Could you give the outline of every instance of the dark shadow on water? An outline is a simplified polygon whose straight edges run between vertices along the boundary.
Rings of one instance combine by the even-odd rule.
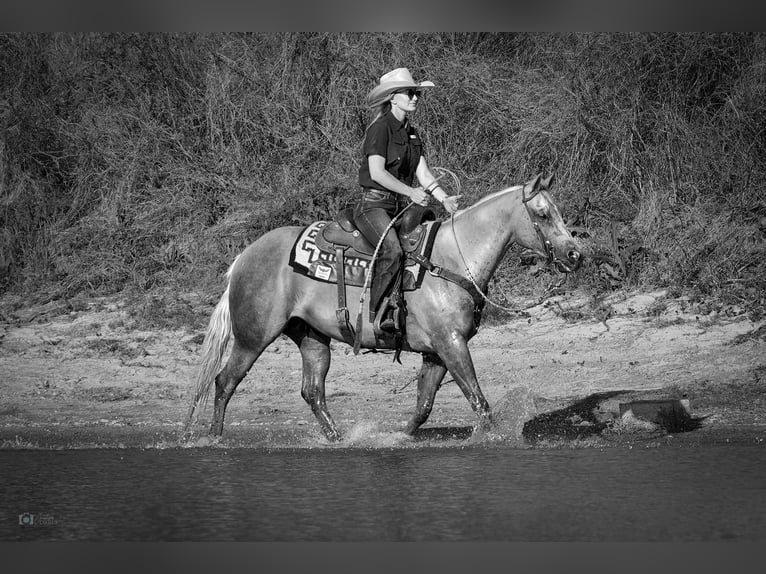
[[[540,414],[524,424],[522,435],[527,442],[534,443],[543,440],[567,440],[584,439],[600,435],[612,426],[612,422],[597,416],[602,402],[620,395],[629,395],[631,391],[610,391],[590,395],[558,410]],[[674,409],[670,411],[659,411],[654,422],[658,427],[652,434],[659,432],[677,433],[693,431],[700,428],[705,417],[693,417],[681,409]],[[614,414],[619,418],[619,413]]]
[[[584,438],[599,434],[607,427],[607,423],[598,420],[594,412],[601,402],[619,394],[619,390],[614,392],[597,393],[580,400],[564,408],[538,415],[524,424],[522,435],[525,440],[532,443],[545,439],[571,439]]]

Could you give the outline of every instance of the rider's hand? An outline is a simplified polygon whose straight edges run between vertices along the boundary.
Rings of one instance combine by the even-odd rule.
[[[427,206],[429,202],[429,195],[425,193],[424,189],[421,187],[417,187],[413,189],[410,195],[410,199],[416,204],[423,206]]]
[[[445,197],[442,203],[445,209],[448,213],[453,214],[458,210],[458,199],[461,195],[451,196]]]

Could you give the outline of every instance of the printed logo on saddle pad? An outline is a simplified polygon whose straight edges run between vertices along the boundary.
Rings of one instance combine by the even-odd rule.
[[[295,272],[323,282],[337,283],[337,256],[335,251],[319,248],[316,239],[321,230],[329,223],[325,221],[318,221],[310,225],[301,233],[293,246],[290,255],[289,264]],[[350,248],[344,250],[344,278],[347,285],[356,286],[363,286],[365,281],[365,275],[371,263],[371,258]],[[413,290],[419,287],[422,281],[425,269],[411,260],[406,261],[403,285],[405,290]],[[422,242],[420,253],[425,255],[426,246],[430,246],[431,242],[427,240]],[[426,236],[430,235],[433,230],[432,222],[428,222]]]

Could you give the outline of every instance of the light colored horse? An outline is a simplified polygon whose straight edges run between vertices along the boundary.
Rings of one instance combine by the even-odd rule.
[[[478,416],[478,425],[485,429],[491,425],[490,407],[480,388],[467,342],[476,333],[487,285],[505,253],[513,243],[534,251],[565,273],[577,269],[582,261],[580,248],[564,224],[561,214],[548,193],[553,176],[545,180],[538,176],[530,182],[492,193],[445,221],[437,231],[430,260],[435,265],[463,276],[462,286],[433,273],[426,273],[420,289],[405,292],[406,316],[404,350],[422,354],[423,360],[418,379],[416,409],[403,432],[413,434],[429,417],[439,385],[448,370]],[[216,390],[210,436],[222,436],[225,410],[234,390],[267,346],[283,333],[298,345],[303,361],[302,397],[309,404],[327,439],[338,440],[342,437],[326,406],[325,381],[330,365],[330,339],[344,340],[335,314],[338,304],[336,285],[315,280],[295,272],[288,264],[290,252],[303,227],[282,227],[268,232],[245,249],[236,259],[227,273],[228,286],[212,314],[203,345],[203,359],[197,382],[197,390],[186,425],[187,432],[204,404],[214,381]],[[362,348],[382,348],[376,340],[371,323],[365,322],[358,336]],[[353,318],[359,312],[361,287],[348,286],[349,312]],[[232,351],[222,370],[224,354],[233,336]]]

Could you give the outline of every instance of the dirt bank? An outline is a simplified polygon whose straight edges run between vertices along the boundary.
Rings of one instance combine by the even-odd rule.
[[[761,442],[766,435],[763,393],[766,375],[766,326],[735,307],[708,310],[658,292],[612,295],[594,312],[584,296],[571,293],[530,310],[530,316],[513,319],[502,325],[484,325],[470,344],[480,383],[496,414],[497,429],[481,439],[490,443],[524,445],[605,445],[637,440],[647,444],[703,440]],[[164,295],[139,303],[118,298],[92,299],[24,306],[18,298],[7,296],[0,302],[0,371],[2,378],[0,401],[0,444],[4,449],[23,448],[174,446],[188,409],[206,320],[214,304],[191,295]],[[447,376],[420,441],[407,441],[398,433],[413,411],[420,356],[406,353],[398,366],[388,353],[353,354],[347,345],[335,342],[328,384],[328,405],[346,439],[345,445],[386,446],[393,444],[462,444],[480,439],[469,435],[475,417],[456,385]],[[307,405],[300,398],[301,357],[291,341],[282,338],[269,347],[234,395],[227,414],[224,446],[327,446]],[[620,402],[644,398],[685,398],[689,398],[694,430],[677,434],[653,425],[629,425],[615,416]],[[194,328],[177,327],[166,318],[186,312]],[[210,413],[207,409],[196,432],[202,436]],[[547,420],[551,426],[530,424]]]

